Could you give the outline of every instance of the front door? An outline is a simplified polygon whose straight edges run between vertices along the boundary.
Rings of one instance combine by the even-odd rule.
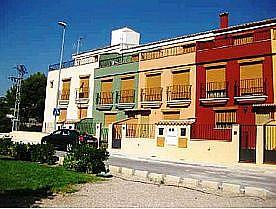
[[[177,127],[167,127],[166,140],[166,144],[169,145],[177,145],[178,132]]]

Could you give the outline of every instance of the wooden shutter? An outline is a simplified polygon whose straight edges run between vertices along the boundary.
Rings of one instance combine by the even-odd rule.
[[[242,64],[240,67],[240,80],[251,79],[262,78],[263,76],[262,63],[254,63],[248,64]]]
[[[67,109],[61,109],[60,111],[59,122],[65,121],[67,116]]]
[[[149,124],[149,115],[141,114],[140,123],[141,124]]]
[[[225,69],[224,67],[222,68],[212,68],[206,69],[206,81],[207,83],[214,82],[224,82],[225,80]]]
[[[81,119],[88,117],[87,116],[87,112],[88,108],[87,107],[85,108],[79,108],[78,111],[78,118]]]
[[[189,71],[183,71],[181,72],[174,72],[173,75],[173,85],[189,85],[190,83],[189,79],[190,75]]]
[[[179,120],[180,116],[180,112],[163,112],[163,119],[166,120]]]
[[[70,91],[70,86],[71,80],[69,79],[67,80],[63,80],[62,83],[63,81],[62,90],[62,94],[68,94]]]
[[[133,90],[134,88],[134,77],[130,77],[126,78],[121,78],[121,90]]]
[[[112,80],[107,80],[109,81],[102,81],[101,84],[101,92],[111,92],[112,90]]]
[[[116,122],[116,115],[118,114],[109,113],[105,113],[104,117],[105,115],[105,127],[108,127],[108,125],[114,122]]]
[[[161,85],[161,74],[155,74],[153,75],[147,75],[146,78],[146,87],[149,88],[153,88],[160,87]]]

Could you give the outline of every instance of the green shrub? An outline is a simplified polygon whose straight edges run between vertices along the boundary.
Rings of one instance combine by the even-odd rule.
[[[65,157],[64,162],[63,164],[65,168],[79,172],[92,173],[97,174],[95,173],[106,172],[104,161],[108,159],[109,155],[109,153],[103,148],[98,149],[85,144],[81,144],[74,147],[73,148],[69,154]]]
[[[56,157],[54,156],[55,152],[53,145],[49,144],[29,144],[18,143],[18,142],[14,144],[13,149],[11,153],[11,156],[15,158],[16,160],[29,161],[33,162],[46,163],[51,165],[56,163]]]
[[[46,163],[51,165],[55,164],[56,161],[56,157],[54,156],[55,152],[54,146],[51,144],[33,144],[35,145],[30,145],[29,152],[30,150],[31,161],[33,162]]]
[[[12,143],[11,138],[4,138],[0,139],[0,155],[10,156],[13,148],[13,141]]]

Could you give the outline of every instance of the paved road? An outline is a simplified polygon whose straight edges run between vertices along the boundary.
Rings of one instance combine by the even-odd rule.
[[[201,180],[211,180],[215,181],[239,184],[243,186],[252,186],[266,189],[272,192],[276,193],[276,169],[260,168],[250,168],[242,166],[234,166],[230,167],[214,165],[193,164],[187,163],[174,163],[150,159],[136,158],[130,159],[118,154],[112,154],[109,159],[107,163],[112,165],[132,168],[142,170],[147,170],[153,172],[173,175],[183,177],[195,178]]]
[[[242,207],[276,207],[276,199],[263,200],[255,197],[249,197],[229,196],[229,194],[224,195],[220,194],[216,195],[212,194],[208,194],[197,191],[184,188],[161,185],[146,184],[138,182],[126,181],[118,178],[114,178],[109,180],[98,183],[93,183],[81,185],[79,191],[75,193],[65,195],[59,194],[50,198],[46,198],[36,202],[36,204],[32,207],[50,207],[61,208],[72,207],[83,208],[81,207],[90,208],[122,208],[120,207],[135,208],[139,207],[146,208],[156,208],[160,207],[165,208],[172,208],[176,207],[180,208],[184,207]]]

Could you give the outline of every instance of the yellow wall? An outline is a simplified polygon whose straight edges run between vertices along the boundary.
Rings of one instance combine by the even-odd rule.
[[[163,119],[163,114],[161,109],[169,110],[167,109],[180,109],[180,119],[183,119],[191,117],[195,117],[195,103],[196,97],[195,99],[196,77],[196,69],[195,65],[190,66],[180,67],[178,66],[191,64],[195,63],[195,53],[190,53],[176,56],[170,56],[162,58],[144,61],[140,61],[139,66],[139,108],[141,108],[141,88],[146,88],[146,74],[157,72],[161,72],[161,86],[163,89],[162,100],[162,104],[160,108],[156,109],[152,109],[149,119],[149,123],[151,124]],[[190,84],[192,85],[191,94],[191,99],[192,101],[189,107],[173,108],[167,107],[166,103],[167,97],[166,91],[168,86],[173,85],[173,75],[171,71],[178,69],[190,69]],[[173,68],[166,68],[168,67],[175,67]],[[160,69],[164,67],[166,69]]]

